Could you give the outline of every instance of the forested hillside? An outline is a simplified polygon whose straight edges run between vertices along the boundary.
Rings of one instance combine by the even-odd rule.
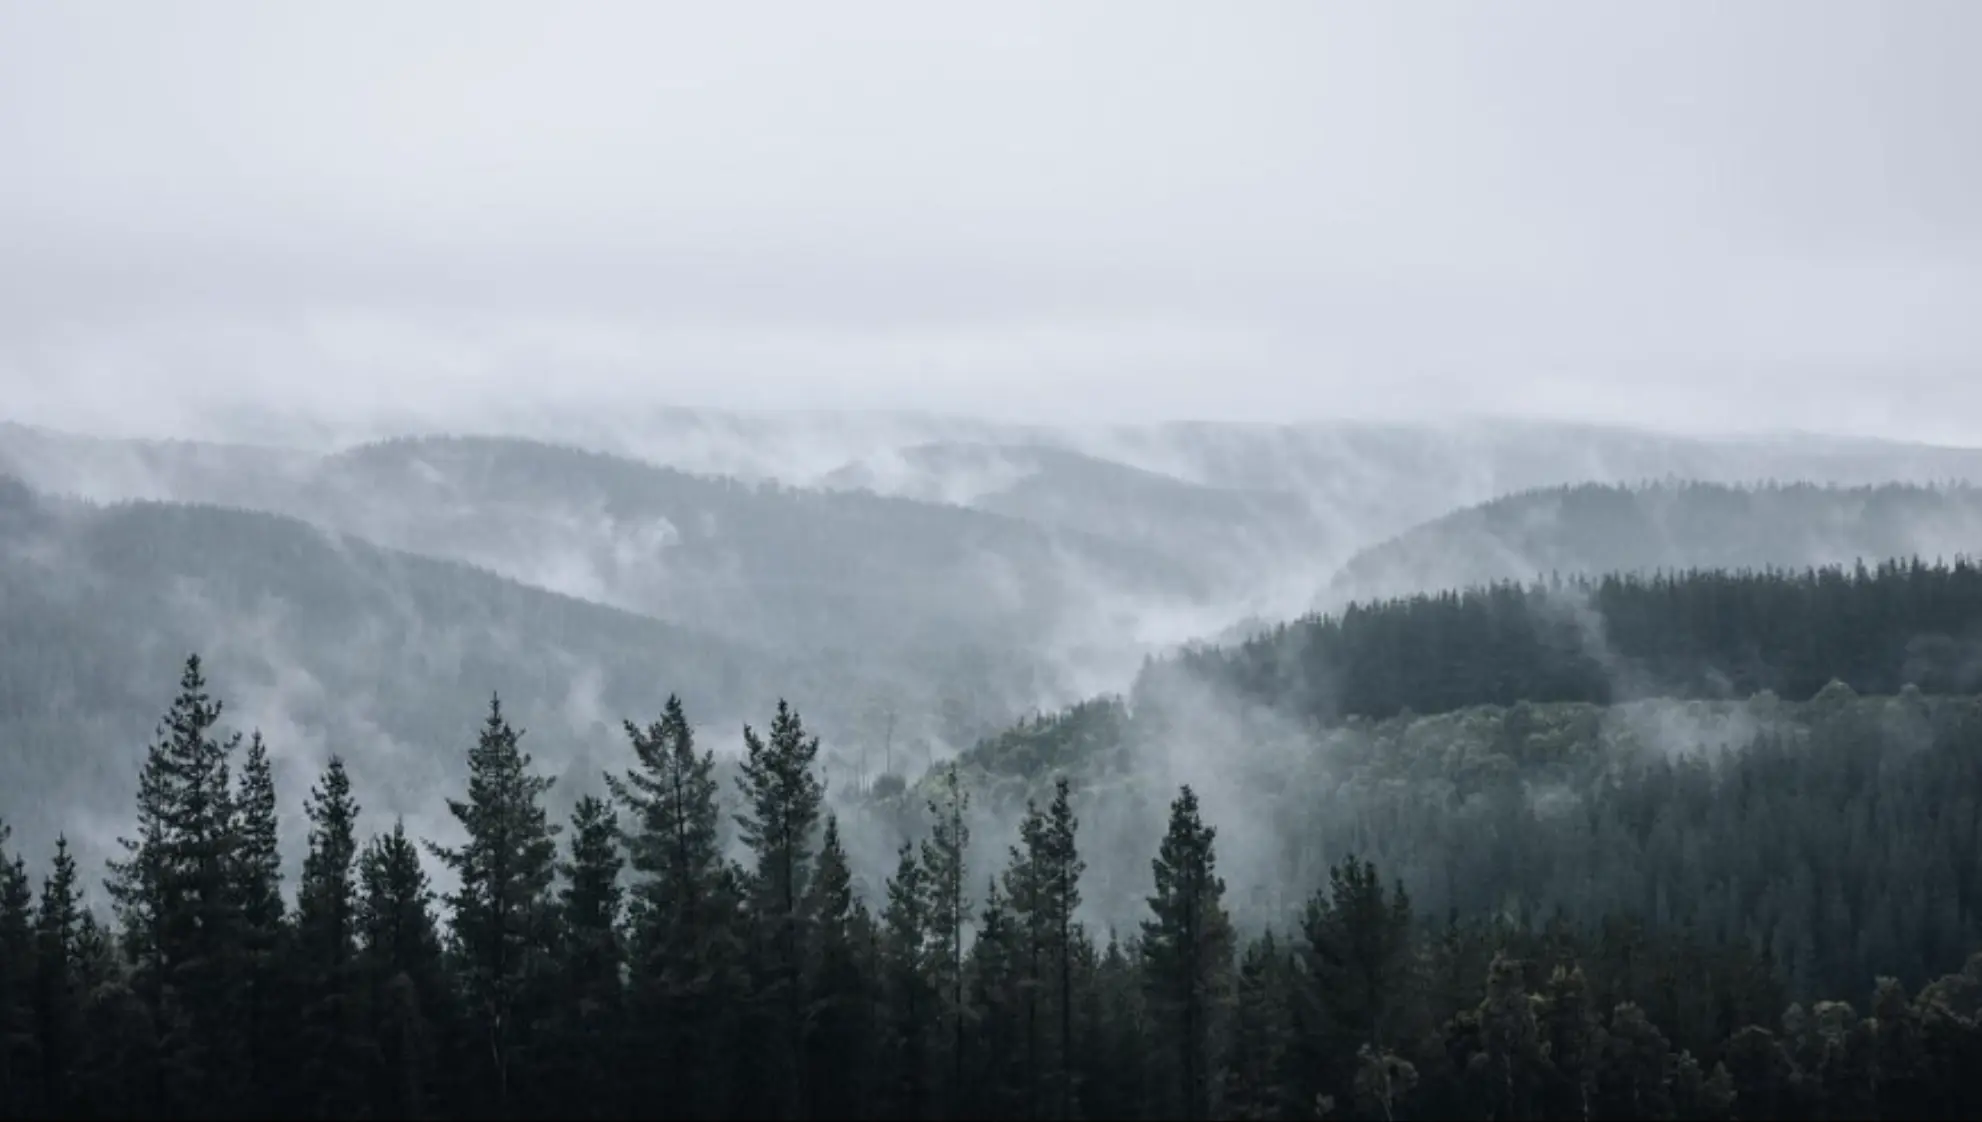
[[[963,629],[1004,628],[1079,692],[1120,687],[1143,652],[1254,618],[1279,619],[1304,609],[1352,554],[1461,508],[1536,488],[1678,479],[1741,485],[1772,478],[1848,487],[1982,478],[1982,454],[1966,449],[1811,437],[1711,440],[1588,425],[1494,422],[1459,425],[1173,425],[1060,428],[901,415],[762,414],[670,409],[613,416],[505,415],[505,430],[553,440],[402,438],[326,451],[184,441],[108,440],[0,423],[0,466],[44,493],[215,503],[283,513],[399,548],[437,552],[559,591],[650,613],[696,628],[804,626],[870,658],[904,629],[953,641]],[[1700,539],[1664,543],[1704,565],[1813,564],[1856,559],[1840,553],[1744,555],[1747,525],[1704,519]],[[1446,567],[1415,553],[1397,566],[1408,576],[1347,592],[1365,599],[1546,570]],[[1641,568],[1643,557],[1589,558],[1588,573]],[[882,502],[829,493],[834,486],[869,487],[895,498]],[[1791,526],[1793,510],[1782,519],[1786,542],[1826,532]],[[1810,512],[1824,526],[1836,511],[1821,500]],[[272,420],[241,431],[288,434]],[[1932,559],[1941,543],[1922,539],[1917,550]],[[470,498],[490,501],[479,516],[466,513]]]
[[[1769,739],[1609,776],[1588,808],[1509,783],[1507,771],[1368,737],[1371,794],[1408,788],[1415,770],[1459,777],[1439,809],[1467,839],[1444,838],[1446,853],[1486,850],[1481,876],[1521,874],[1549,823],[1573,906],[1438,915],[1352,850],[1291,891],[1291,918],[1262,927],[1235,915],[1225,828],[1187,784],[1167,800],[1135,924],[1097,931],[1083,917],[1093,839],[1069,775],[1030,802],[1002,861],[972,860],[973,779],[960,767],[931,777],[921,842],[906,841],[880,889],[861,890],[817,770],[818,740],[786,705],[748,739],[732,817],[680,703],[626,729],[606,799],[582,798],[562,823],[545,812],[556,779],[540,771],[500,703],[489,705],[442,843],[422,846],[401,827],[363,838],[347,764],[332,752],[301,808],[276,798],[266,746],[224,733],[225,708],[192,660],[144,761],[124,858],[110,866],[111,914],[86,906],[73,857],[57,845],[37,880],[18,856],[0,863],[0,1102],[14,1116],[204,1116],[1281,1118],[1963,1118],[1982,1108],[1967,1066],[1982,1049],[1982,954],[1961,962],[1973,942],[1977,711],[1906,697],[1884,716],[1831,694],[1809,740]],[[1572,731],[1598,713],[1505,714],[1498,735],[1515,771],[1596,772]],[[1861,978],[1820,989],[1857,954],[1901,962],[1915,980]],[[278,841],[299,809],[309,828],[300,877],[285,881]],[[1364,841],[1432,815],[1368,803]],[[1862,733],[1895,720],[1913,735],[1870,749]],[[1774,930],[1742,930],[1745,909],[1759,898]],[[1957,884],[1920,878],[1953,856]],[[1667,874],[1675,895],[1700,915],[1668,912]]]
[[[1224,621],[1237,594],[1231,556],[1168,542],[1164,547],[962,506],[706,476],[568,447],[494,438],[402,438],[317,457],[247,447],[77,438],[17,427],[0,427],[0,458],[40,491],[105,499],[136,497],[225,505],[277,513],[390,548],[472,564],[527,584],[820,661],[830,672],[853,671],[838,689],[852,695],[865,679],[888,682],[873,703],[903,714],[958,707],[1000,724],[1032,705],[1057,704],[1124,682],[1144,653]]]
[[[697,627],[717,625],[738,636],[886,651],[936,636],[1005,646],[1053,627],[1094,586],[1133,596],[1187,598],[1202,592],[1201,579],[1172,557],[1069,527],[1054,528],[952,505],[702,476],[573,448],[494,438],[401,438],[306,461],[245,448],[67,440],[29,430],[8,433],[22,477],[56,493],[118,494],[245,507],[296,517],[386,546],[467,562],[537,585]]]
[[[1333,578],[1321,598],[1326,608],[1507,581],[1526,583],[1539,577],[1708,569],[1755,569],[1868,564],[1899,558],[1949,559],[1982,551],[1982,490],[1963,484],[1935,487],[1907,484],[1843,487],[1796,483],[1739,487],[1698,481],[1635,485],[1584,484],[1522,492],[1448,514],[1356,554]]]
[[[460,740],[459,718],[499,689],[516,710],[555,734],[559,758],[568,766],[610,739],[612,726],[663,682],[677,683],[704,698],[706,716],[729,723],[787,690],[845,728],[861,694],[819,689],[822,673],[807,661],[526,586],[463,565],[384,550],[282,518],[242,511],[146,502],[108,507],[44,503],[15,484],[0,493],[0,633],[8,638],[0,662],[0,812],[38,845],[66,826],[91,858],[103,856],[107,817],[129,805],[140,750],[158,715],[153,679],[192,649],[210,652],[241,716],[283,740],[283,756],[331,745],[383,782],[367,795],[380,807],[412,812],[460,771],[443,747]]]
[[[1719,571],[1561,578],[1525,585],[1508,583],[1361,605],[1277,627],[1233,648],[1204,648],[1158,662],[1144,677],[1174,668],[1289,714],[1315,719],[1439,712],[1480,704],[1564,701],[1606,702],[1641,697],[1741,697],[1766,689],[1793,700],[1810,697],[1835,677],[1861,692],[1891,693],[1910,683],[1930,693],[1965,693],[1982,686],[1982,568],[1965,559],[1932,564],[1916,559],[1863,566],[1787,571]]]
[[[1129,690],[997,728],[1021,699],[1052,696],[1036,658],[1110,613],[1110,597],[1193,596],[1204,572],[1135,534],[1139,503],[1205,521],[1182,537],[1231,534],[1279,501],[1041,452],[999,511],[711,479],[575,450],[512,441],[416,439],[302,461],[264,450],[187,446],[135,467],[242,507],[51,498],[0,476],[0,812],[11,829],[0,915],[0,1113],[11,1115],[995,1117],[1961,1117],[1981,1107],[1958,1072],[1982,1047],[1982,682],[1982,570],[1967,560],[1569,575],[1376,601],[1146,662]],[[1957,534],[1969,491],[1675,488],[1523,495],[1478,516],[1495,542],[1554,542],[1600,560],[1669,529],[1716,557],[1883,540],[1929,522]],[[1542,502],[1576,532],[1522,539]],[[194,649],[175,704],[160,677]],[[934,743],[976,744],[944,766]]]
[[[1916,984],[1982,941],[1982,702],[1974,697],[1861,697],[1840,685],[1804,703],[1764,695],[1745,701],[1520,704],[1306,729],[1235,711],[1208,721],[1200,694],[1174,702],[1091,703],[987,739],[959,762],[991,830],[1049,792],[1054,775],[1075,777],[1077,808],[1096,842],[1089,911],[1103,922],[1127,923],[1140,897],[1139,860],[1110,856],[1153,847],[1165,792],[1188,781],[1223,825],[1232,911],[1249,926],[1286,922],[1299,908],[1302,893],[1346,853],[1365,854],[1403,882],[1428,914],[1492,915],[1540,925],[1556,915],[1584,927],[1611,915],[1636,915],[1653,928],[1768,949],[1781,979],[1799,997],[1846,991],[1862,975],[1890,973]]]

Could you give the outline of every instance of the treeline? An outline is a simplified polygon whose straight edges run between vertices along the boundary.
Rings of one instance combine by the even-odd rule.
[[[1310,730],[1236,716],[1199,720],[1217,702],[1191,694],[1134,708],[1100,700],[1024,724],[962,756],[966,777],[998,818],[1047,791],[1056,772],[1076,776],[1077,810],[1103,830],[1130,817],[1095,858],[1095,904],[1112,916],[1130,915],[1140,852],[1155,842],[1159,825],[1132,818],[1168,796],[1147,780],[1179,751],[1199,762],[1186,772],[1232,821],[1234,910],[1249,923],[1283,923],[1335,860],[1352,851],[1375,861],[1431,914],[1500,915],[1539,925],[1559,915],[1586,929],[1613,915],[1636,915],[1655,930],[1766,948],[1791,995],[1806,1000],[1854,990],[1876,973],[1919,987],[1982,944],[1982,696],[1858,697],[1839,684],[1800,704],[1763,695],[1743,701],[1642,701],[1607,708],[1577,703],[1491,707]]]
[[[1429,589],[1466,587],[1501,580],[1524,581],[1545,572],[1594,574],[1665,569],[1758,569],[1773,565],[1824,565],[1932,553],[1937,543],[1974,547],[1982,517],[1982,490],[1963,482],[1934,487],[1901,482],[1849,487],[1805,482],[1732,485],[1692,479],[1633,485],[1578,483],[1509,494],[1432,519],[1353,556],[1329,582],[1328,603],[1389,598]]]
[[[1928,693],[1966,693],[1982,687],[1982,568],[1965,560],[1932,564],[1916,559],[1867,567],[1748,571],[1700,570],[1642,576],[1554,577],[1528,585],[1506,582],[1465,590],[1350,606],[1338,615],[1307,617],[1230,649],[1198,650],[1146,669],[1158,689],[1164,673],[1181,670],[1233,688],[1243,696],[1318,720],[1441,712],[1487,703],[1574,701],[1606,704],[1638,697],[1745,697],[1766,689],[1792,701],[1811,697],[1835,677],[1862,693],[1892,694],[1909,683]]]
[[[1407,894],[1354,859],[1335,866],[1292,931],[1245,934],[1231,920],[1212,827],[1188,786],[1177,793],[1153,863],[1147,915],[1133,931],[1090,932],[1079,919],[1084,863],[1068,780],[1028,811],[1001,871],[969,868],[969,792],[955,769],[935,784],[926,838],[903,844],[880,899],[861,899],[815,766],[818,740],[783,706],[764,735],[746,728],[739,816],[723,822],[713,754],[699,750],[677,699],[646,727],[627,724],[628,764],[562,825],[548,821],[543,778],[495,702],[471,751],[464,797],[447,801],[462,838],[454,847],[415,841],[400,827],[360,843],[349,776],[333,757],[308,796],[309,845],[294,892],[285,890],[276,842],[279,810],[264,743],[226,735],[195,658],[144,765],[134,831],[109,873],[115,923],[104,925],[84,907],[76,864],[59,846],[37,896],[18,857],[0,874],[0,1108],[8,1117],[1543,1118],[1969,1117],[1982,1109],[1969,1064],[1982,1057],[1982,959],[1910,997],[1890,980],[1871,987],[1864,1014],[1841,1001],[1787,1009],[1766,955],[1659,934],[1623,917],[1592,925],[1418,921]],[[435,900],[425,859],[453,874],[454,890]],[[746,859],[724,856],[732,824]]]

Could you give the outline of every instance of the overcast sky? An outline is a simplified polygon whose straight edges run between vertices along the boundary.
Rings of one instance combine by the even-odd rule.
[[[0,0],[0,413],[15,419],[127,432],[191,425],[216,404],[258,400],[343,415],[575,397],[717,406],[924,409],[1031,419],[1297,419],[1485,410],[1707,429],[1793,427],[1982,443],[1982,11],[1972,0],[1835,3],[1067,3],[190,3]]]

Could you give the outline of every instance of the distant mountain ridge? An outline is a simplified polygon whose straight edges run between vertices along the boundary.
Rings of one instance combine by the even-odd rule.
[[[1150,549],[1187,563],[1213,581],[1236,587],[1259,579],[1262,571],[1284,569],[1299,559],[1325,555],[1332,545],[1330,532],[1296,492],[1204,484],[1047,444],[1012,445],[949,443],[920,445],[879,454],[847,465],[821,479],[821,485],[960,505]]]
[[[1522,492],[1448,514],[1358,553],[1334,576],[1317,601],[1321,608],[1542,576],[1698,569],[1750,569],[1842,565],[1917,556],[1930,559],[1982,554],[1982,488],[1967,484],[1937,487],[1905,483],[1842,487],[1795,483],[1740,487],[1692,481],[1624,486],[1588,483]]]
[[[696,720],[729,725],[766,714],[780,695],[812,708],[827,726],[846,727],[849,704],[861,694],[842,667],[828,680],[816,663],[531,587],[466,565],[385,549],[274,514],[143,501],[103,507],[74,501],[20,503],[25,490],[0,486],[0,631],[9,641],[0,646],[0,816],[30,835],[57,816],[70,824],[127,810],[141,756],[184,657],[199,651],[236,727],[264,729],[279,759],[293,761],[292,781],[313,774],[330,751],[373,764],[372,774],[394,787],[366,792],[366,804],[381,812],[420,807],[419,793],[452,774],[492,691],[500,693],[555,767],[575,766],[615,738],[620,718],[655,713],[669,691],[697,698]]]

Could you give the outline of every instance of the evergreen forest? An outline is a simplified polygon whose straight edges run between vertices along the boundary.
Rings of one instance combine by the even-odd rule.
[[[1974,698],[1982,571],[1914,562],[1851,570],[1703,572],[1505,585],[1369,605],[1147,666],[1134,691],[1022,722],[919,778],[830,790],[817,734],[783,702],[720,760],[676,696],[622,727],[622,749],[593,788],[551,811],[554,786],[497,697],[461,728],[465,781],[444,797],[445,837],[362,830],[353,774],[332,750],[300,806],[281,803],[263,734],[234,729],[195,655],[169,695],[100,893],[66,841],[0,863],[0,1112],[11,1118],[1444,1118],[1799,1119],[1975,1117],[1982,1102],[1982,703]],[[1233,776],[1221,789],[1160,784],[1156,747],[1199,736]],[[893,859],[870,868],[849,837],[892,835]],[[1216,735],[1201,729],[1208,696],[1230,699]],[[282,852],[298,817],[306,849]]]

